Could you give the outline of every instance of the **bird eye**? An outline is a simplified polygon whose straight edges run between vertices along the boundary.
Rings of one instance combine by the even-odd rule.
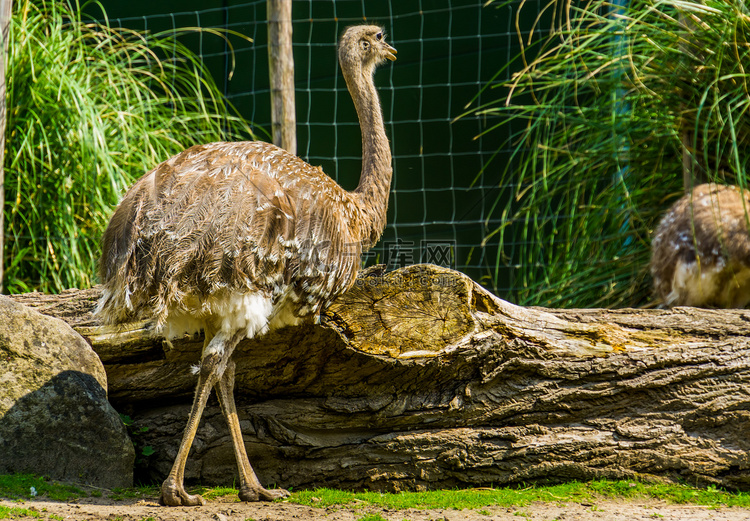
[[[380,41],[383,37],[383,33],[381,32],[380,32],[376,34],[376,39]]]

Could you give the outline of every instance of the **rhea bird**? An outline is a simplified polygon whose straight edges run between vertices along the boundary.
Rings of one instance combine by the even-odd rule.
[[[362,171],[357,189],[347,192],[317,168],[280,148],[264,142],[223,142],[193,146],[158,165],[130,188],[114,212],[104,234],[99,272],[104,290],[96,310],[104,322],[112,324],[151,318],[168,339],[203,330],[205,338],[193,403],[173,467],[161,488],[160,503],[171,506],[204,504],[201,496],[188,494],[184,487],[184,467],[211,389],[215,389],[222,412],[228,424],[239,471],[239,498],[244,501],[271,500],[289,495],[285,489],[264,489],[256,476],[246,454],[233,394],[235,367],[233,354],[239,342],[276,328],[308,320],[354,283],[361,263],[361,253],[376,244],[384,229],[392,175],[391,154],[373,76],[377,66],[396,59],[396,50],[387,43],[382,27],[368,25],[349,27],[341,36],[338,48],[339,63],[358,116],[362,139]]]
[[[699,185],[674,203],[661,220],[655,232],[652,242],[652,256],[650,266],[656,295],[664,306],[687,306],[725,308],[745,308],[750,302],[750,235],[748,226],[750,213],[750,193],[737,187],[710,183]]]

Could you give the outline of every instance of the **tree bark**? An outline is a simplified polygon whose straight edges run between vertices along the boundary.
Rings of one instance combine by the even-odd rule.
[[[434,266],[418,265],[386,274],[371,271],[323,313],[321,323],[283,329],[238,346],[237,397],[243,431],[252,462],[264,483],[297,488],[316,486],[394,490],[607,478],[680,480],[746,490],[750,488],[750,315],[747,311],[677,308],[670,310],[562,310],[522,308],[495,298],[462,274]],[[198,362],[201,338],[186,338],[167,343],[144,322],[119,329],[100,327],[90,314],[98,288],[55,296],[30,294],[13,298],[64,319],[93,344],[108,372],[110,400],[118,410],[131,414],[140,429],[135,444],[152,446],[157,452],[142,460],[141,478],[159,478],[168,472],[186,419],[195,379],[188,367]],[[216,404],[207,408],[185,476],[208,483],[229,483],[235,473],[231,444]]]

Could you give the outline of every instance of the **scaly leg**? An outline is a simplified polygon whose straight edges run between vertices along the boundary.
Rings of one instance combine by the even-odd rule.
[[[263,488],[253,470],[246,452],[233,395],[235,375],[235,363],[230,360],[224,373],[215,386],[223,414],[227,422],[232,439],[240,477],[240,485],[239,498],[243,501],[270,501],[281,498],[287,497],[291,494],[285,489],[267,489]]]
[[[225,333],[219,332],[211,337],[211,332],[206,328],[205,333],[206,337],[197,386],[187,425],[183,433],[181,444],[169,475],[162,485],[160,503],[169,506],[192,506],[205,504],[203,498],[199,495],[189,495],[184,488],[184,472],[185,464],[212,386],[220,380],[224,373],[233,351],[242,336],[238,333],[231,337]]]

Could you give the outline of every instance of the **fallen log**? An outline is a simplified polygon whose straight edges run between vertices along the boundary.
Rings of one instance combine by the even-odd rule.
[[[750,490],[750,312],[680,308],[669,310],[560,310],[519,307],[498,299],[458,272],[428,265],[418,265],[384,274],[374,269],[364,273],[355,286],[326,310],[319,323],[285,329],[239,344],[236,393],[247,449],[262,483],[298,488],[322,486],[360,489],[401,490],[600,478],[676,480]],[[172,463],[189,409],[196,377],[188,369],[199,361],[202,337],[166,341],[147,322],[116,328],[100,326],[90,312],[100,291],[95,288],[57,295],[21,294],[12,298],[67,321],[90,342],[103,361],[108,376],[110,400],[117,410],[133,416],[136,447],[148,446],[156,452],[141,458],[140,479],[163,479]],[[232,447],[217,405],[209,403],[186,470],[186,478],[207,483],[231,483],[235,470]]]

